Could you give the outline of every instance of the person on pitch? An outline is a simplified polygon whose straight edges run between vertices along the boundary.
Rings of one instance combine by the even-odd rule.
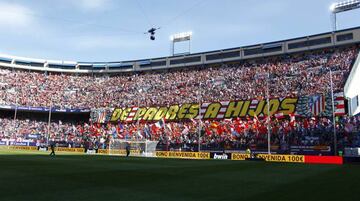
[[[55,144],[56,143],[52,142],[51,141],[50,146],[51,151],[50,156],[55,156]]]
[[[250,158],[253,158],[251,149],[250,148],[249,146],[246,150],[246,154],[250,156]]]
[[[130,142],[127,142],[126,147],[126,156],[127,158],[130,154],[131,147]]]

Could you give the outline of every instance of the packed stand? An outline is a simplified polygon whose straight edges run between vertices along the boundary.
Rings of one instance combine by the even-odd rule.
[[[104,135],[97,135],[97,132],[94,131],[95,127],[90,125],[86,123],[67,123],[59,121],[55,122],[51,122],[50,125],[46,121],[42,121],[27,119],[18,119],[0,118],[0,127],[2,128],[0,131],[0,141],[9,142],[8,144],[25,143],[29,143],[26,145],[38,146],[45,145],[52,141],[56,142],[58,146],[67,147],[79,147],[90,146],[92,147],[99,146],[99,143],[105,143],[105,138],[102,138],[108,133],[101,133]],[[50,128],[50,132],[48,132],[48,128]]]
[[[60,146],[66,147],[103,148],[108,148],[109,141],[115,139],[134,140],[139,141],[147,139],[148,140],[159,141],[158,150],[174,150],[197,151],[199,141],[199,132],[200,130],[200,142],[202,150],[244,150],[249,147],[261,150],[266,150],[267,146],[267,124],[266,119],[249,118],[217,121],[211,121],[199,122],[195,120],[184,122],[168,122],[161,126],[156,123],[151,124],[147,123],[121,124],[103,124],[79,123],[51,122],[49,136],[48,133],[48,123],[44,121],[24,120],[17,120],[5,118],[0,118],[0,125],[3,129],[0,132],[0,141],[13,143],[18,142],[27,142],[31,145],[36,146],[47,144],[47,140],[55,142]],[[271,145],[277,150],[288,151],[290,146],[332,146],[333,138],[333,129],[332,122],[328,118],[285,119],[287,118],[277,119],[275,118],[271,120],[270,130],[271,132]],[[360,116],[351,118],[343,117],[338,120],[336,126],[338,145],[340,149],[346,146],[360,146]]]
[[[334,50],[324,50],[291,55],[285,55],[242,62],[223,64],[218,64],[211,66],[196,67],[183,70],[169,70],[161,72],[142,72],[109,76],[105,75],[99,76],[45,73],[7,69],[0,69],[0,105],[45,106],[50,106],[62,108],[89,108],[143,106],[166,105],[197,102],[201,99],[201,101],[212,101],[249,99],[266,96],[267,78],[265,74],[269,72],[269,96],[282,97],[321,94],[327,92],[329,88],[329,67],[333,72],[334,91],[342,90],[352,64],[358,53],[358,46]]]

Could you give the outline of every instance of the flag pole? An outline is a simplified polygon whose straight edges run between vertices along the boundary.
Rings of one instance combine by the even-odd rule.
[[[16,135],[17,130],[16,127],[16,121],[17,115],[18,103],[18,99],[17,95],[18,95],[15,87],[15,104],[14,119],[14,134]]]
[[[141,94],[143,90],[142,91],[142,87],[141,86],[139,90],[138,88],[139,95],[137,99],[137,105],[139,111],[140,100]],[[136,123],[137,130],[136,139],[138,142],[138,135],[140,134],[139,127],[139,118]],[[145,139],[147,138],[145,134]]]
[[[268,139],[268,154],[271,154],[271,144],[270,137],[271,139],[270,126],[270,111],[269,107],[270,109],[269,94],[269,73],[267,73],[266,85],[267,91],[266,90],[267,96],[267,114],[268,112],[267,119],[268,123],[267,125],[268,137],[267,135]]]
[[[49,145],[50,130],[51,119],[52,109],[52,104],[53,104],[51,100],[49,111],[48,121],[48,125],[47,140],[47,145]]]
[[[335,112],[334,99],[333,84],[332,75],[332,71],[330,67],[329,66],[330,78],[330,84],[331,92],[332,106],[332,110],[333,126],[333,133],[334,143],[333,141],[334,145],[334,155],[337,155],[337,143],[336,126]]]
[[[139,118],[136,123],[137,130],[136,141],[138,141],[138,135],[140,134],[139,125]],[[137,107],[139,108],[140,101],[138,96],[137,103]],[[145,137],[146,139],[146,136]]]
[[[202,151],[201,150],[201,146],[200,148],[201,144],[200,140],[201,136],[201,98],[200,87],[198,91],[199,108],[199,118],[198,133],[198,152]],[[201,84],[200,82],[200,86],[201,88]]]

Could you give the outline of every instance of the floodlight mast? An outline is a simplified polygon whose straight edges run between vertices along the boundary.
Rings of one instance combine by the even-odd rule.
[[[191,45],[192,31],[187,31],[189,32],[185,32],[174,34],[170,36],[171,44],[171,52],[174,57],[175,53],[175,44],[179,42],[189,41],[188,42],[188,52],[184,53],[184,52],[181,54],[186,54],[186,53],[190,54]]]
[[[333,31],[335,32],[337,29],[337,21],[336,14],[339,13],[360,8],[360,0],[347,0],[349,1],[337,2],[339,3],[334,3],[330,6],[330,10],[332,14],[333,22]]]
[[[348,0],[350,1],[346,1],[335,3],[334,3],[330,6],[331,16],[332,14],[333,32],[333,47],[335,50],[335,33],[337,30],[337,16],[336,18],[337,13],[340,13],[360,8],[360,0]],[[333,130],[333,141],[334,147],[333,145],[334,151],[334,155],[337,155],[337,140],[336,125],[336,121],[334,105],[334,99],[333,86],[332,73],[331,68],[329,68],[331,85],[330,85],[332,104],[332,110]]]

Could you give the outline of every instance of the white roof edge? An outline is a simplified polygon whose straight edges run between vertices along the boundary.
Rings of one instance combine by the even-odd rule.
[[[56,60],[53,60],[40,59],[25,57],[9,55],[10,54],[4,54],[0,53],[0,57],[3,57],[11,59],[27,61],[31,62],[35,62],[44,63],[46,62],[58,64],[73,64],[75,65],[79,62],[73,61]]]
[[[0,54],[0,57],[4,57],[17,60],[22,60],[24,61],[35,62],[43,63],[47,60],[41,59],[32,58],[17,56],[15,56],[7,54]]]

